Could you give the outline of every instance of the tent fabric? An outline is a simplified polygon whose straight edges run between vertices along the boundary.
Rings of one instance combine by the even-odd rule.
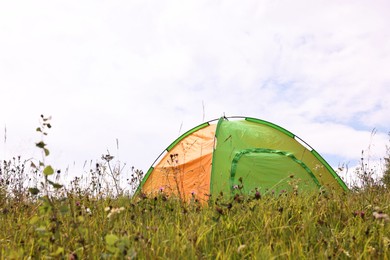
[[[142,191],[146,193],[154,193],[159,192],[172,193],[181,197],[187,200],[196,195],[200,200],[206,200],[209,193],[212,156],[213,150],[216,125],[207,125],[200,129],[185,137],[178,142],[173,147],[169,146],[169,153],[166,153],[163,157],[153,169],[149,177],[142,186]]]
[[[139,190],[147,194],[162,192],[169,194],[174,194],[187,201],[194,197],[206,202],[210,196],[215,196],[220,193],[231,194],[235,192],[234,188],[241,185],[240,192],[250,193],[257,189],[263,192],[279,192],[290,189],[311,190],[321,187],[337,190],[348,190],[345,184],[324,159],[312,148],[296,136],[287,130],[269,122],[253,118],[219,118],[217,125],[211,121],[195,127],[177,139],[166,149],[166,153],[158,161],[156,165],[151,167],[141,183]]]

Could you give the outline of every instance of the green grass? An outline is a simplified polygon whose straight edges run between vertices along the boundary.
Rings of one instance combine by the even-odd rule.
[[[219,198],[202,207],[198,203],[184,204],[174,198],[167,198],[162,195],[155,198],[136,198],[96,199],[88,197],[77,197],[71,194],[62,199],[53,199],[52,208],[44,199],[29,203],[12,200],[4,201],[1,206],[0,239],[0,259],[28,259],[57,258],[84,259],[109,258],[164,259],[168,258],[197,259],[357,259],[390,259],[390,222],[385,219],[375,219],[373,212],[385,213],[389,211],[390,191],[373,189],[358,193],[354,192],[346,194],[307,194],[303,195],[285,194],[279,197],[263,197],[259,199],[244,197],[240,200]],[[124,207],[116,213],[111,212]]]

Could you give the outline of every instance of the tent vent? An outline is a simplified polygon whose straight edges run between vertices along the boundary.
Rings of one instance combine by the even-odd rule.
[[[159,163],[159,159],[164,157],[168,152],[167,150],[164,150],[153,163],[151,167],[153,167],[153,169],[156,165],[157,164]]]
[[[307,150],[312,151],[313,149],[313,148],[300,138],[298,136],[294,136],[294,139],[307,149]]]

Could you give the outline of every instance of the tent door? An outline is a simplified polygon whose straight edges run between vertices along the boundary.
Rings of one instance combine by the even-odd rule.
[[[318,181],[308,167],[301,161],[296,158],[293,154],[283,151],[259,148],[254,148],[252,149],[247,149],[237,152],[232,160],[230,178],[232,190],[234,193],[238,188],[245,193],[249,193],[257,189],[262,193],[267,192],[277,193],[294,189],[298,186],[302,190],[309,190],[318,188],[320,186]]]

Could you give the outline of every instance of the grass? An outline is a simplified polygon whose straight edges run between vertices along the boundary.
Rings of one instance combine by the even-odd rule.
[[[50,153],[45,143],[41,140],[35,144],[42,150],[43,159],[37,162],[23,161],[20,157],[0,163],[0,259],[390,259],[390,226],[389,213],[390,190],[381,185],[372,184],[346,193],[319,192],[305,193],[284,193],[276,195],[255,194],[251,196],[238,195],[234,197],[224,196],[213,198],[205,205],[200,205],[196,200],[186,203],[174,197],[168,197],[162,192],[154,197],[126,195],[116,183],[121,167],[110,167],[111,156],[102,156],[104,162],[90,172],[91,177],[89,185],[80,185],[80,179],[74,179],[69,187],[52,180],[56,172],[53,167],[44,163]],[[132,169],[129,186],[135,189],[142,173]],[[45,135],[50,127],[49,119],[42,116],[42,125],[36,130]],[[114,186],[104,186],[106,176],[113,179]],[[32,167],[26,167],[26,163],[31,163]]]
[[[122,258],[153,259],[164,258],[209,259],[341,259],[346,258],[361,259],[388,259],[390,255],[390,229],[388,217],[378,218],[375,213],[385,215],[389,210],[390,193],[387,191],[371,190],[363,193],[333,194],[312,194],[300,195],[286,194],[279,197],[263,197],[259,199],[246,197],[241,201],[220,198],[205,206],[195,203],[185,204],[174,198],[168,198],[162,195],[153,198],[133,197],[104,198],[77,197],[70,194],[66,197],[52,200],[54,208],[48,207],[44,197],[33,202],[21,202],[10,200],[3,202],[1,206],[0,239],[0,259],[47,258],[90,259],[99,258]]]

